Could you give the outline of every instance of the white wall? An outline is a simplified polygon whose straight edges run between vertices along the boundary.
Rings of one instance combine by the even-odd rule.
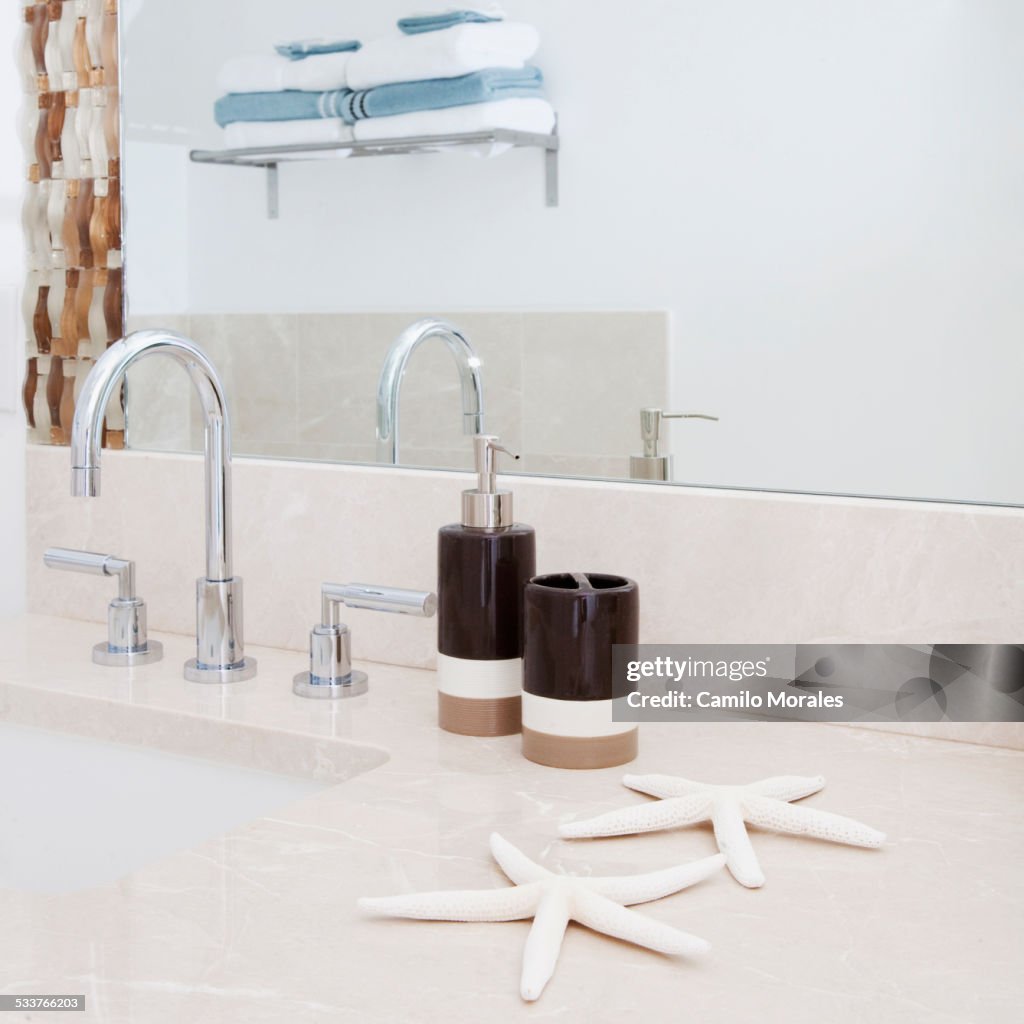
[[[8,5],[0,22],[0,135],[5,141],[0,147],[0,617],[19,611],[24,607],[25,509],[25,429],[19,394],[24,367],[25,351],[18,307],[23,272],[20,208],[24,171],[19,134],[17,130],[21,85],[13,57],[19,24],[18,9]]]
[[[409,157],[289,166],[282,169],[281,220],[264,218],[264,176],[255,170],[186,165],[188,146],[219,144],[210,109],[217,66],[225,53],[264,49],[280,38],[334,33],[368,36],[417,5],[405,0],[300,0],[211,5],[202,0],[139,0],[127,37],[128,136],[161,145],[188,177],[179,193],[132,174],[132,147],[127,162],[129,296],[134,314],[177,312],[134,303],[147,276],[186,275],[191,312],[272,312],[400,309],[668,309],[673,315],[675,405],[720,414],[722,423],[673,425],[679,478],[702,483],[1024,503],[1024,428],[1022,328],[1024,129],[1018,99],[1024,86],[1024,5],[1017,0],[772,0],[507,0],[509,14],[540,26],[545,41],[538,58],[561,116],[562,205],[543,207],[540,154],[517,151],[491,163],[456,157]],[[160,254],[144,265],[131,233],[153,204],[189,223],[188,252]],[[189,74],[163,55],[188,53]]]

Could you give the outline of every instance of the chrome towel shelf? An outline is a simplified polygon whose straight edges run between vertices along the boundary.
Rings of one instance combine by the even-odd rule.
[[[503,129],[492,129],[478,132],[388,139],[360,142],[337,142],[238,149],[190,151],[192,162],[263,168],[267,173],[267,215],[273,219],[279,216],[279,184],[278,169],[281,158],[291,162],[301,161],[307,155],[312,160],[322,153],[347,151],[353,157],[430,153],[474,145],[504,144],[522,148],[540,148],[544,153],[545,191],[546,206],[558,206],[558,156],[560,139],[557,133],[539,134]]]

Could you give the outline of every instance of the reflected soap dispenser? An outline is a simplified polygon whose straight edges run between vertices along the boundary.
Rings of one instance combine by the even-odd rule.
[[[663,420],[686,419],[697,419],[717,422],[719,418],[711,415],[698,413],[665,413],[661,408],[642,408],[640,413],[643,448],[642,454],[630,456],[630,477],[637,480],[672,481],[672,455],[659,453]]]
[[[474,441],[477,488],[463,491],[461,523],[444,526],[439,532],[438,561],[438,698],[439,726],[449,732],[474,736],[499,736],[520,733],[525,585],[536,573],[535,533],[532,527],[513,522],[513,493],[496,488],[495,460],[498,453],[510,454],[492,435],[476,435]]]

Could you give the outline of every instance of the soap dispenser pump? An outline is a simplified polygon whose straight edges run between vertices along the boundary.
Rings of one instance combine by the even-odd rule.
[[[630,456],[630,475],[631,479],[658,481],[670,481],[672,477],[672,454],[662,454],[659,450],[663,421],[674,419],[698,419],[718,422],[719,417],[710,415],[697,413],[665,413],[659,408],[642,408],[640,414],[643,449],[642,454]]]
[[[521,726],[522,665],[525,584],[536,574],[535,533],[532,527],[514,522],[512,492],[497,487],[496,459],[500,452],[517,459],[491,435],[475,435],[474,447],[477,487],[462,491],[461,522],[443,527],[439,532],[438,561],[438,706],[440,727],[450,732],[476,736],[498,736],[519,733]]]

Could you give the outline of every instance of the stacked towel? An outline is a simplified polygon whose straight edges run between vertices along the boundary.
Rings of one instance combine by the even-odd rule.
[[[374,141],[384,139],[420,137],[485,131],[497,127],[539,134],[549,134],[555,127],[555,115],[552,106],[543,98],[511,98],[497,101],[374,118],[359,121],[350,129],[356,141]],[[472,155],[495,156],[511,148],[509,144],[492,144],[487,146],[465,147],[461,151]]]
[[[287,121],[323,118],[341,118],[347,125],[366,119],[470,105],[506,98],[539,97],[542,92],[542,75],[538,68],[528,67],[518,71],[506,69],[488,69],[458,78],[446,78],[386,85],[367,90],[301,91],[296,90],[229,94],[217,100],[214,109],[216,121],[223,127],[234,122]]]
[[[347,70],[348,86],[355,89],[368,88],[391,83],[457,77],[488,68],[522,69],[539,48],[539,33],[528,24],[501,22],[488,24],[464,24],[443,30],[413,35],[395,35],[371,41],[353,55]]]
[[[345,88],[347,84],[347,68],[354,51],[339,51],[292,61],[271,55],[244,56],[231,59],[222,67],[217,79],[217,85],[225,93],[238,94],[292,90],[325,91]]]
[[[280,119],[272,116],[273,102],[262,104],[260,98],[282,96],[296,93],[317,95],[347,88],[347,67],[352,56],[362,45],[357,39],[322,39],[293,40],[275,45],[276,55],[265,54],[235,57],[225,63],[217,77],[217,85],[227,95],[215,103],[215,117],[225,130],[225,145],[231,149],[254,149],[294,145],[298,146],[353,142],[352,131],[343,120],[327,120],[315,109],[296,118]],[[242,116],[222,118],[219,112],[223,104],[232,110],[232,102]],[[349,156],[349,150],[324,150],[319,155],[328,158]],[[256,111],[263,107],[264,116],[245,116],[247,111]]]
[[[542,133],[553,130],[554,112],[544,98],[541,71],[527,63],[539,46],[539,35],[531,25],[504,21],[500,8],[490,6],[411,16],[398,22],[401,33],[373,40],[364,45],[354,40],[301,40],[276,46],[277,54],[235,58],[224,64],[217,83],[226,94],[213,105],[216,122],[226,129],[229,148],[249,148],[445,134],[503,128]]]

